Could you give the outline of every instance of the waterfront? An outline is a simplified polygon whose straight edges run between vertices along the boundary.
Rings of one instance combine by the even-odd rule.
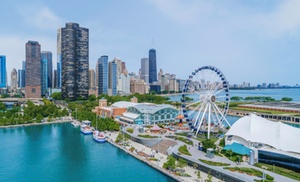
[[[10,128],[4,128],[0,129],[0,141],[1,145],[0,166],[0,181],[82,181],[164,181],[173,181],[173,180],[110,144],[109,143],[99,144],[93,141],[91,136],[80,135],[79,128],[73,128],[70,123],[55,124],[34,126]]]
[[[277,100],[281,100],[284,97],[288,97],[293,99],[293,102],[300,102],[300,89],[295,88],[292,88],[288,89],[264,89],[258,90],[260,89],[252,90],[230,90],[230,97],[236,96],[246,98],[244,97],[251,96],[266,96],[271,97]],[[169,97],[171,101],[177,101],[179,102],[181,98],[181,94],[177,94],[179,95],[172,95],[167,97]],[[197,95],[190,94],[192,95],[188,96],[194,99],[199,99],[195,96]]]

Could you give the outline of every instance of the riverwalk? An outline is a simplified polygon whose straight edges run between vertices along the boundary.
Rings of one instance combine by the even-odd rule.
[[[202,178],[198,179],[196,173],[198,171],[193,168],[189,166],[182,168],[186,171],[184,172],[188,174],[192,177],[183,177],[175,175],[174,173],[170,171],[163,168],[163,164],[167,161],[168,156],[162,153],[154,151],[154,150],[139,143],[132,141],[127,142],[127,146],[117,144],[115,141],[119,133],[120,132],[113,132],[108,134],[110,135],[107,140],[108,142],[122,150],[127,153],[143,162],[159,171],[177,181],[186,182],[193,182],[197,181],[200,182],[204,182],[206,178],[207,180],[208,178],[208,174],[201,171],[201,177]],[[159,161],[155,161],[149,160],[145,157],[138,154],[140,153],[144,153],[148,155],[154,155],[155,158],[159,159]],[[212,182],[218,182],[222,180],[212,177]],[[133,147],[137,150],[132,152],[131,152],[129,149]]]
[[[71,117],[62,117],[60,118],[56,118],[52,121],[47,121],[39,123],[26,123],[22,124],[10,125],[0,126],[0,128],[8,128],[23,127],[28,126],[43,125],[51,124],[62,123],[71,122],[73,121]]]

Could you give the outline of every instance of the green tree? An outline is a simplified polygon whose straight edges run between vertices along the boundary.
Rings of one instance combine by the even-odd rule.
[[[177,163],[177,165],[179,168],[183,168],[187,166],[187,161],[181,158],[180,157]]]
[[[293,99],[288,97],[284,97],[280,100],[283,101],[288,101],[289,102],[293,100]]]
[[[88,100],[91,101],[95,101],[96,100],[96,96],[93,94],[91,95],[89,95]]]
[[[216,146],[212,140],[208,139],[207,139],[203,141],[202,142],[203,147],[205,150],[206,152],[206,149],[211,148],[216,148]]]
[[[168,156],[167,160],[168,159],[163,165],[163,168],[171,170],[174,170],[176,166],[176,160],[172,155]]]
[[[6,109],[6,107],[4,103],[2,102],[0,102],[0,110],[5,111]]]
[[[243,97],[235,96],[234,96],[229,99],[232,101],[242,101],[243,99]]]
[[[197,172],[197,178],[200,179],[201,178],[201,174],[199,170]]]
[[[52,93],[51,97],[54,99],[58,100],[62,100],[62,93],[60,92],[56,92]]]
[[[210,174],[208,174],[207,178],[209,178],[205,181],[208,182],[212,182],[212,175]]]
[[[38,113],[36,118],[36,122],[40,122],[45,118],[41,115],[43,114]]]

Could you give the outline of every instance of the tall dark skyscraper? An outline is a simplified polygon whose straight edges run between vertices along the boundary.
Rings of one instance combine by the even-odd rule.
[[[53,69],[52,54],[50,51],[42,51],[41,55],[41,59],[44,60],[46,59],[47,61],[47,87],[50,88],[51,88],[53,83],[52,84],[53,74]]]
[[[67,98],[71,100],[74,100],[79,97],[88,98],[89,64],[89,30],[86,28],[79,27],[79,24],[75,23],[66,23],[66,27],[60,29],[58,33],[61,33],[61,45],[59,45],[59,40],[57,46],[61,48],[61,63],[62,75],[61,79],[62,83],[62,96],[65,100]]]
[[[157,81],[157,74],[156,59],[156,50],[154,49],[150,49],[149,52],[149,82],[150,84]]]
[[[36,41],[28,41],[26,44],[26,72],[25,70],[26,77],[25,96],[25,98],[41,98],[41,48],[40,44]]]

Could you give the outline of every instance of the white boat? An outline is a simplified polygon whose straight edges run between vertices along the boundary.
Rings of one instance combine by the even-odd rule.
[[[83,121],[82,120],[81,130],[80,128],[81,132],[82,133],[85,135],[88,135],[93,134],[93,130],[91,126],[91,122],[87,120]]]
[[[77,121],[73,121],[71,124],[75,127],[81,126],[79,125],[81,124]]]
[[[94,130],[93,137],[93,138],[96,142],[101,143],[105,143],[106,141],[105,135],[99,131],[97,129],[95,132]]]

